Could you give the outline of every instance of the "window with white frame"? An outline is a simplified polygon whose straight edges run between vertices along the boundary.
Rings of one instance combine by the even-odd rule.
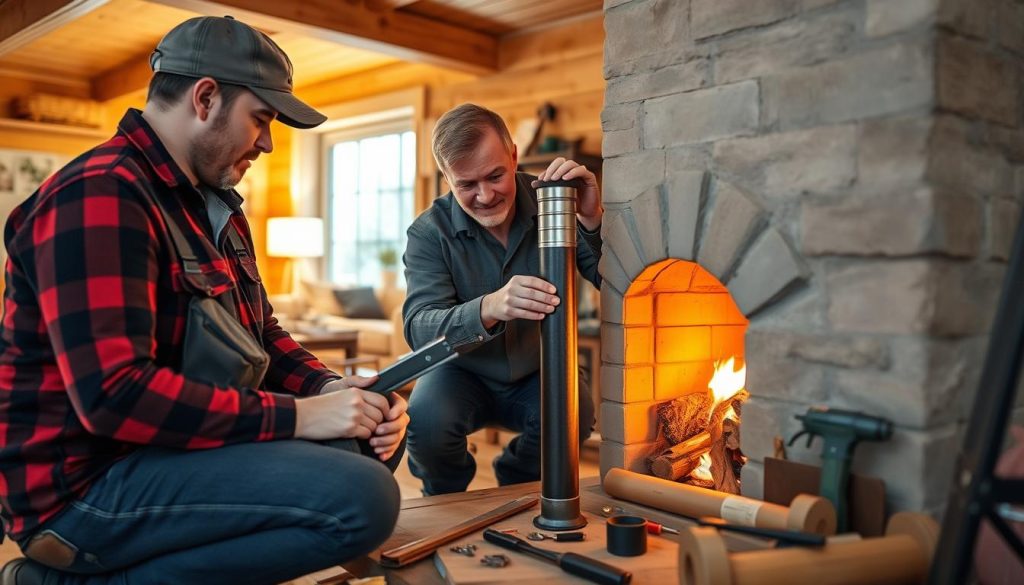
[[[324,192],[328,222],[327,279],[334,283],[378,287],[382,282],[381,253],[390,249],[397,258],[398,286],[404,287],[400,258],[406,246],[406,230],[414,218],[414,194],[416,143],[412,120],[409,116],[348,127],[322,135],[322,159],[325,171]]]

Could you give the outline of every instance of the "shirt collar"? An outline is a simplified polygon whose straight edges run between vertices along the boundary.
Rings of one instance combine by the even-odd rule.
[[[119,132],[142,153],[151,166],[157,176],[169,187],[190,186],[191,182],[171,156],[156,133],[144,118],[140,110],[130,108],[122,118],[118,125]]]
[[[143,116],[141,110],[130,108],[122,118],[118,125],[119,132],[125,135],[126,139],[138,149],[149,163],[158,177],[169,187],[192,186],[189,179],[172,157],[156,133]],[[214,193],[226,203],[233,212],[241,213],[241,205],[244,200],[234,189],[223,190],[209,187],[210,191]]]

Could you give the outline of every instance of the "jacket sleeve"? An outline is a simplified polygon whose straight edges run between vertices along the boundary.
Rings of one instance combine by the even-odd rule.
[[[306,350],[297,342],[279,324],[267,299],[266,291],[261,288],[264,317],[263,344],[270,357],[270,362],[265,378],[267,389],[278,390],[301,396],[318,395],[325,384],[342,377],[328,368],[313,355]]]
[[[40,309],[68,397],[81,423],[91,433],[129,443],[148,444],[187,449],[211,448],[231,443],[261,441],[292,437],[295,429],[295,397],[248,388],[219,387],[188,379],[174,369],[155,365],[158,275],[164,268],[158,260],[162,230],[142,202],[148,199],[137,187],[108,173],[82,177],[59,189],[34,211],[30,248],[21,255],[31,260]]]
[[[577,245],[577,268],[581,274],[597,288],[601,289],[602,278],[599,273],[598,267],[602,252],[602,241],[600,224],[594,231],[589,231],[579,223],[577,231],[578,238]]]
[[[482,295],[465,302],[459,302],[451,270],[446,259],[440,236],[424,218],[420,218],[409,228],[407,248],[403,257],[407,286],[407,294],[403,307],[405,339],[414,350],[444,335],[452,346],[461,349],[490,340],[504,330],[505,323],[501,322],[490,330],[485,329],[480,317]]]

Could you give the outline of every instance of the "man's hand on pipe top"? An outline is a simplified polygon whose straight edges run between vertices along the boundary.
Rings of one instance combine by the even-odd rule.
[[[595,175],[583,165],[563,157],[558,157],[550,163],[547,169],[539,175],[538,180],[545,181],[581,179],[585,184],[577,203],[577,217],[581,224],[589,231],[594,231],[600,226],[603,215],[603,209],[601,202],[600,189]],[[535,180],[531,185],[535,188],[539,182]]]

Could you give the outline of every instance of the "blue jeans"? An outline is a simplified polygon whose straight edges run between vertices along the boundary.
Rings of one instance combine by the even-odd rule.
[[[476,461],[467,448],[467,436],[489,424],[497,424],[519,433],[493,462],[496,477],[500,486],[540,480],[540,378],[539,372],[513,384],[501,384],[482,378],[449,362],[420,378],[411,394],[409,406],[410,423],[408,429],[409,466],[413,475],[423,481],[423,494],[428,495],[465,491],[476,472]],[[581,369],[579,375],[579,439],[581,443],[590,436],[594,422],[594,408],[585,371]]]
[[[210,450],[186,451],[144,446],[111,467],[80,500],[76,500],[42,526],[78,551],[71,566],[61,571],[50,570],[46,584],[198,584],[205,583],[242,584],[278,583],[335,565],[374,550],[390,536],[397,519],[401,495],[391,472],[403,455],[401,448],[385,465],[371,455],[366,441],[344,440],[322,444],[298,440],[240,444]]]

